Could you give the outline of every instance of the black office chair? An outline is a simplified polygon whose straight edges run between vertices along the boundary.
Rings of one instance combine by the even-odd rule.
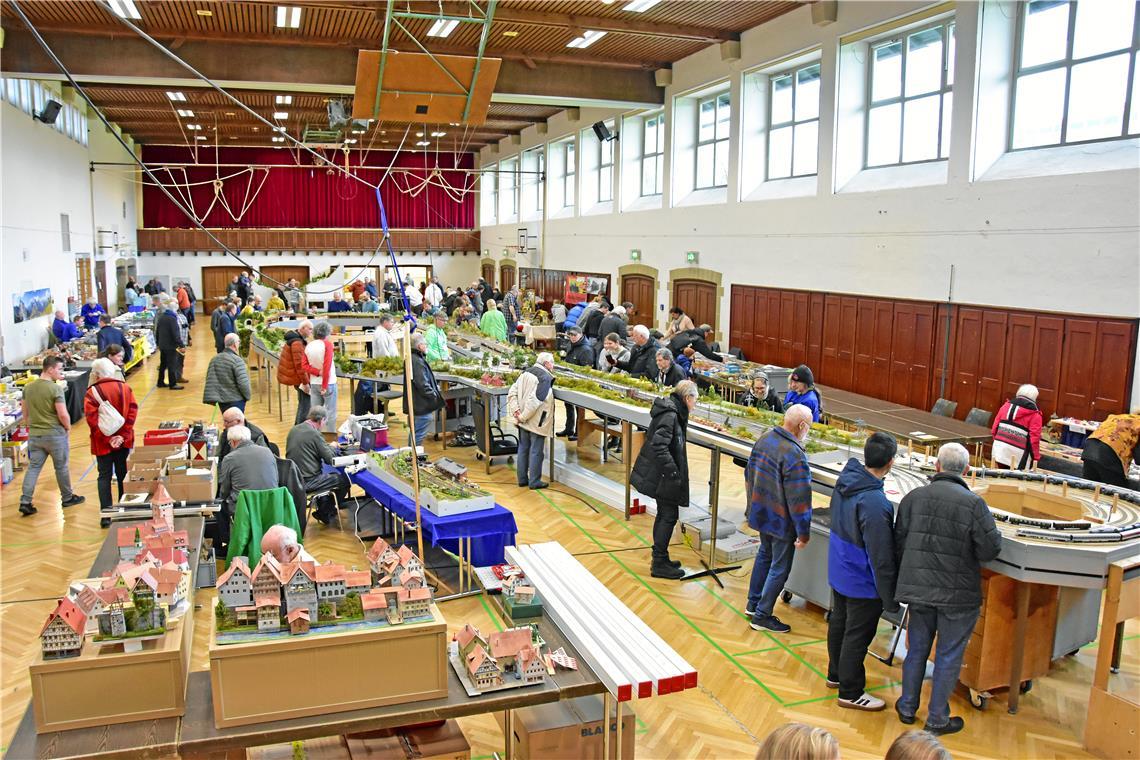
[[[730,346],[728,353],[739,361],[746,361],[744,353],[742,349],[738,347],[734,347]]]
[[[508,456],[508,462],[513,462],[513,458],[517,454],[519,442],[517,436],[504,433],[498,421],[491,421],[489,425],[491,441],[486,440],[487,426],[485,422],[487,417],[487,411],[482,398],[476,397],[472,405],[472,413],[475,429],[475,434],[478,450],[475,459],[482,460],[485,452],[489,453],[492,464],[495,457]]]
[[[955,415],[958,403],[950,400],[939,398],[935,403],[931,411],[932,414],[951,418]]]
[[[984,409],[975,407],[970,410],[965,419],[966,423],[985,427],[989,427],[991,422],[992,414]]]

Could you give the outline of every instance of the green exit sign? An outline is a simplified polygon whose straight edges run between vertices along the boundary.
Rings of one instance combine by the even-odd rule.
[[[690,264],[697,264],[699,257],[699,252],[695,251],[687,251],[686,254],[686,261]]]
[[[637,249],[632,249],[630,252],[630,256],[631,260],[636,261],[641,261],[641,251]]]

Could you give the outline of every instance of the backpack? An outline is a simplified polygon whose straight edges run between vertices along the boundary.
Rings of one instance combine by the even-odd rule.
[[[102,397],[96,387],[92,386],[91,390],[95,398],[99,404],[98,411],[98,429],[106,436],[112,436],[120,430],[125,423],[125,417],[107,400]]]

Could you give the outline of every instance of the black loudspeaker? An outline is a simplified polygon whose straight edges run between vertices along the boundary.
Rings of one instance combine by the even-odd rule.
[[[61,102],[49,99],[43,110],[39,114],[35,114],[34,118],[46,124],[54,124],[57,119],[59,113],[62,106]]]
[[[605,142],[614,139],[612,134],[604,122],[598,121],[592,125],[592,128],[599,141]]]

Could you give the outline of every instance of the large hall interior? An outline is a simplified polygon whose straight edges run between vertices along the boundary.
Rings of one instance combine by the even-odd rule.
[[[1131,0],[0,0],[0,755],[7,758],[402,759],[706,758],[745,759],[1137,758],[1140,750],[1140,3]]]

